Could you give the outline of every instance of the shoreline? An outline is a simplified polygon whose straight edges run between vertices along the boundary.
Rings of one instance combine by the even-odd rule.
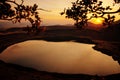
[[[118,61],[119,65],[120,63],[120,48],[119,50],[120,42],[118,41],[110,41],[98,39],[99,40],[94,39],[89,36],[82,36],[74,35],[77,33],[71,34],[67,34],[63,33],[66,35],[60,34],[55,34],[57,33],[53,31],[49,32],[51,31],[47,31],[45,32],[41,32],[40,34],[36,35],[28,35],[27,33],[23,32],[19,33],[15,33],[13,32],[12,34],[0,35],[0,53],[2,53],[5,49],[14,44],[22,42],[29,40],[42,40],[54,42],[68,41],[72,41],[80,43],[93,44],[94,44],[96,45],[92,48],[95,50],[102,52],[102,53],[113,57],[113,59]]]
[[[12,45],[18,43],[23,42],[29,40],[42,40],[54,42],[69,41],[74,41],[79,43],[94,44],[96,45],[92,48],[95,50],[102,52],[102,53],[107,55],[112,56],[113,59],[117,61],[118,61],[119,65],[120,63],[120,48],[119,50],[120,42],[118,38],[118,40],[114,39],[116,40],[108,40],[100,35],[98,35],[99,33],[102,34],[100,32],[94,32],[89,34],[90,31],[86,31],[72,30],[70,32],[69,28],[68,30],[62,30],[59,32],[58,30],[57,32],[54,30],[48,30],[44,32],[41,32],[37,35],[29,35],[25,32],[24,31],[18,32],[13,32],[9,34],[0,34],[0,54],[7,48]],[[117,78],[120,74],[119,72],[118,74],[108,75],[109,76],[117,75]],[[1,60],[0,62],[0,66],[2,66]],[[96,37],[96,36],[100,36],[101,37]],[[30,79],[25,79],[28,80],[32,80]],[[8,63],[4,63],[5,65]],[[30,73],[28,72],[30,71],[26,72],[26,73]],[[39,80],[37,79],[39,78],[35,79],[35,80]],[[88,80],[90,79],[86,79],[84,80]],[[94,35],[96,33],[95,37]],[[60,76],[62,77],[61,74]],[[0,75],[1,77],[1,73]],[[32,75],[34,75],[33,73]],[[8,78],[7,80],[9,80]],[[73,80],[75,80],[74,78]],[[77,32],[74,32],[75,31]],[[85,33],[86,32],[88,33]],[[89,35],[91,36],[88,36]],[[51,78],[51,75],[50,76]]]
[[[1,67],[0,72],[1,72],[0,75],[0,79],[3,80],[93,80],[91,79],[96,80],[116,80],[120,79],[120,73],[113,74],[101,76],[103,75],[99,76],[101,75],[98,75],[82,74],[67,74],[63,73],[51,72],[43,71],[39,71],[35,69],[27,67],[25,67],[18,65],[9,63],[5,63],[5,62],[0,60],[0,69]]]

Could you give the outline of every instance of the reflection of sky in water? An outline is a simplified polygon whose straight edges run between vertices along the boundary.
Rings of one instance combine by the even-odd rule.
[[[1,59],[7,62],[14,63],[18,64],[35,68],[41,70],[49,71],[54,72],[71,73],[78,73],[93,74],[93,75],[97,74],[101,75],[112,74],[120,72],[120,65],[110,57],[92,49],[92,45],[93,46],[95,45],[82,44],[74,42],[48,42],[44,41],[40,40],[42,41],[28,41],[13,45],[4,51],[0,56]]]

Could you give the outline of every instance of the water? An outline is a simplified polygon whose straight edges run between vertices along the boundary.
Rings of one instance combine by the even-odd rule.
[[[49,42],[41,40],[39,41],[31,40],[33,41],[28,41],[20,43],[13,45],[8,48],[1,54],[0,55],[0,59],[4,60],[5,62],[17,64],[28,67],[31,67],[37,69],[41,71],[45,71],[62,73],[77,74],[81,74],[102,75],[106,75],[111,74],[120,73],[120,66],[117,62],[112,59],[112,57],[106,55],[101,53],[101,52],[96,51],[91,47],[95,46],[90,44],[85,44],[74,42]]]

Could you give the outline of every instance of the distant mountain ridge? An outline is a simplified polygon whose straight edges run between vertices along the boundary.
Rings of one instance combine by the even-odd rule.
[[[119,33],[120,31],[120,20],[117,21],[111,25],[104,29],[102,30],[105,31],[113,31],[110,33]]]

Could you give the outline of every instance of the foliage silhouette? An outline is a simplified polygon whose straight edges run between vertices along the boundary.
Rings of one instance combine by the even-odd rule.
[[[70,18],[76,21],[75,25],[76,25],[77,28],[81,29],[85,26],[86,26],[88,21],[93,18],[103,18],[104,20],[103,25],[110,25],[113,21],[114,23],[115,17],[116,16],[110,14],[120,13],[120,8],[117,10],[113,12],[109,12],[114,9],[110,6],[103,7],[105,6],[103,6],[103,2],[102,1],[94,0],[77,0],[76,2],[72,2],[72,7],[67,9],[64,9],[64,12],[61,12],[61,15],[66,14],[66,18]],[[114,5],[120,3],[120,0],[114,0],[115,3],[113,3],[113,6],[116,6]]]
[[[116,3],[120,3],[120,0],[114,0],[115,2]]]
[[[40,26],[41,21],[38,11],[39,10],[47,11],[41,8],[38,8],[38,6],[39,5],[35,4],[32,6],[22,4],[24,3],[24,0],[21,0],[21,3],[17,3],[16,0],[0,0],[0,20],[4,20],[13,21],[11,22],[15,23],[19,22],[20,23],[22,19],[28,20],[31,24],[33,29],[35,29],[36,33],[39,25]]]
[[[37,8],[39,7],[35,4],[32,6],[27,6],[23,5],[23,2],[25,1],[21,0],[22,1],[21,4],[16,3],[15,0],[3,0],[1,1],[0,2],[0,19],[5,20],[9,20],[13,22],[14,23],[22,21],[20,20],[22,19],[29,20],[32,25],[36,20],[40,21],[40,17],[38,15],[37,9],[38,10]],[[13,10],[13,8],[12,8],[10,3],[12,3],[16,5]],[[36,19],[31,18],[33,17]]]

